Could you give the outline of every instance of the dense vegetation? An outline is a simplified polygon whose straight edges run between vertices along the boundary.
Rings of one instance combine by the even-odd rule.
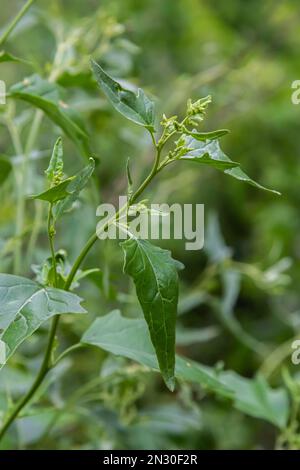
[[[55,0],[3,1],[0,36],[0,77],[7,85],[7,103],[0,106],[0,266],[0,340],[6,344],[6,358],[0,369],[0,449],[209,449],[300,448],[299,425],[300,388],[298,367],[291,360],[293,342],[299,338],[299,282],[298,152],[297,131],[299,108],[291,103],[291,83],[297,79],[297,30],[299,14],[295,2],[229,0],[225,2],[198,0]],[[150,202],[205,204],[205,241],[203,251],[187,251],[183,240],[144,241],[130,236],[127,240],[98,240],[96,208],[102,202],[117,204],[121,194],[128,194],[128,203],[113,220],[99,228],[102,235],[114,224],[130,231],[122,222],[122,214],[135,210],[148,212]]]

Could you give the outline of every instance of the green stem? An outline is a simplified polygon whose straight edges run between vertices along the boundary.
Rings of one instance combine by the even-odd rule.
[[[21,181],[18,182],[18,196],[17,200],[16,223],[16,233],[17,243],[14,256],[14,271],[17,275],[21,270],[22,250],[22,246],[21,237],[24,227],[25,214],[26,192],[26,184],[28,176],[28,167],[30,154],[34,146],[39,130],[43,115],[42,111],[38,110],[35,113],[35,114],[28,138],[23,156],[21,171]]]
[[[31,6],[35,1],[36,0],[28,0],[26,4],[24,5],[20,11],[8,26],[2,35],[0,39],[0,47],[2,47],[7,40],[8,38],[19,22],[29,9]]]

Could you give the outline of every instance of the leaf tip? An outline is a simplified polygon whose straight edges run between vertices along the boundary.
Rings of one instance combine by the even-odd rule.
[[[170,392],[174,392],[175,390],[175,385],[176,385],[175,381],[175,377],[173,376],[164,376],[164,381],[166,385]]]

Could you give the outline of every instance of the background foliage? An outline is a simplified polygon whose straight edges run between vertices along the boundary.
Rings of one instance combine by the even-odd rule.
[[[89,136],[88,141],[97,162],[94,189],[83,193],[77,206],[57,227],[57,245],[66,251],[69,261],[73,260],[96,225],[95,208],[98,201],[115,202],[126,187],[126,160],[130,157],[134,181],[143,177],[153,157],[150,139],[143,130],[118,115],[99,92],[90,72],[89,59],[91,55],[114,76],[143,87],[167,115],[184,115],[187,100],[212,94],[213,100],[205,123],[206,129],[227,128],[232,132],[222,139],[224,151],[260,183],[283,193],[279,197],[233,180],[209,168],[196,171],[193,164],[170,166],[149,193],[155,202],[205,203],[206,212],[206,249],[197,253],[185,251],[183,241],[162,242],[182,264],[177,342],[177,352],[203,364],[217,368],[223,381],[235,389],[237,396],[234,401],[189,381],[185,371],[174,395],[166,389],[159,375],[133,361],[106,353],[108,349],[85,348],[66,358],[49,376],[39,393],[39,403],[28,408],[1,445],[5,448],[108,448],[145,449],[185,448],[210,449],[271,448],[285,444],[298,448],[297,409],[299,399],[298,370],[290,361],[291,343],[299,332],[299,195],[298,134],[299,108],[291,104],[291,82],[298,78],[298,36],[299,10],[295,1],[228,0],[224,2],[200,0],[55,0],[51,2],[39,0],[24,17],[7,43],[8,52],[24,60],[0,63],[0,78],[10,87],[34,72],[59,84],[63,98],[60,107],[68,114],[71,108],[79,113]],[[1,187],[0,228],[0,271],[33,276],[36,267],[49,256],[43,203],[25,198],[44,189],[44,175],[54,142],[62,132],[58,126],[22,101],[9,99],[7,105],[1,107],[0,152],[8,157],[14,169]],[[82,280],[79,292],[86,301],[87,316],[64,316],[58,339],[66,347],[77,341],[93,319],[119,308],[128,319],[141,317],[132,283],[122,273],[122,254],[114,241],[95,245],[86,263],[87,268],[98,264],[102,279]],[[27,390],[38,367],[45,345],[48,324],[44,324],[41,330],[27,341],[0,374],[0,410],[4,415],[6,406]],[[64,139],[66,173],[73,174],[84,164],[85,143],[69,133]],[[19,9],[22,2],[3,0],[1,19],[3,27]],[[27,163],[21,158],[25,150]]]

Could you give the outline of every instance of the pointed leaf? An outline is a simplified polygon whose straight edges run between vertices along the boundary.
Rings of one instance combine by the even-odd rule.
[[[94,61],[91,61],[92,68],[98,84],[115,109],[128,119],[139,125],[146,127],[150,130],[154,130],[154,103],[145,94],[142,89],[138,89],[137,94],[130,90],[124,88],[104,71],[101,66]]]
[[[54,179],[58,177],[63,174],[63,146],[61,137],[59,137],[56,142],[54,146],[52,154],[49,165],[46,171],[45,172],[49,181],[52,183],[56,180]]]
[[[123,356],[140,363],[145,366],[158,371],[159,367],[155,351],[151,342],[148,329],[144,320],[140,319],[128,319],[121,316],[119,311],[114,311],[106,315],[96,319],[83,336],[82,341],[84,343],[94,345],[114,354]],[[222,383],[219,379],[214,377],[213,373],[201,365],[176,355],[176,366],[175,373],[177,378],[197,383],[220,396],[229,397],[233,396],[231,390]]]
[[[47,201],[52,204],[64,199],[71,195],[71,184],[75,177],[75,176],[66,179],[60,183],[58,185],[54,186],[48,190],[43,192],[36,195],[31,196],[32,199],[35,199]]]
[[[0,155],[0,185],[2,185],[5,181],[9,175],[12,169],[12,166],[9,160],[9,159],[2,155]]]
[[[137,295],[145,317],[149,330],[151,339],[156,352],[161,372],[167,385],[170,389],[174,389],[175,345],[175,334],[178,298],[178,278],[177,269],[183,268],[181,264],[172,259],[169,251],[163,250],[147,241],[133,238],[121,243],[125,256],[124,267],[124,272],[131,276],[135,283]]]
[[[57,185],[52,187],[48,190],[36,195],[31,196],[31,198],[36,199],[47,201],[53,204],[57,203],[57,205],[54,209],[54,214],[56,218],[63,212],[70,209],[75,200],[77,199],[80,192],[86,185],[94,170],[95,164],[93,159],[91,157],[90,163],[75,175],[64,180]]]
[[[184,135],[185,142],[184,146],[188,149],[185,155],[179,158],[182,160],[187,160],[212,166],[215,168],[222,170],[230,169],[239,165],[237,162],[234,162],[223,153],[217,140],[210,140],[202,142],[197,140],[190,136]]]
[[[70,109],[68,105],[61,100],[59,88],[53,83],[51,83],[37,75],[34,75],[11,87],[10,92],[10,96],[17,99],[20,99],[44,111],[47,116],[56,124],[64,130],[64,131],[77,146],[81,149],[82,153],[86,156],[90,153],[88,141],[88,136],[78,115],[75,111]]]
[[[86,313],[80,304],[82,300],[75,294],[58,289],[52,288],[44,288],[35,282],[19,276],[0,274],[0,339],[6,344],[6,361],[12,355],[15,350],[23,341],[34,333],[42,323],[57,314],[72,313]]]
[[[289,404],[286,390],[282,388],[272,389],[263,378],[258,376],[253,379],[245,378],[231,371],[217,372],[213,369],[177,355],[175,374],[178,379],[197,384],[206,390],[212,392],[221,397],[226,397],[233,400],[233,406],[247,415],[265,420],[280,428],[284,428],[287,422],[289,411]],[[122,317],[119,311],[115,311],[96,319],[86,332],[81,341],[101,348],[115,355],[120,355],[140,363],[154,370],[158,370],[158,364],[145,322],[140,319],[130,319]]]
[[[54,216],[57,218],[64,212],[71,209],[72,205],[77,199],[80,193],[84,188],[87,184],[92,175],[95,168],[95,162],[93,158],[89,158],[89,164],[76,174],[73,178],[68,189],[69,194],[63,199],[58,202],[54,209]]]

